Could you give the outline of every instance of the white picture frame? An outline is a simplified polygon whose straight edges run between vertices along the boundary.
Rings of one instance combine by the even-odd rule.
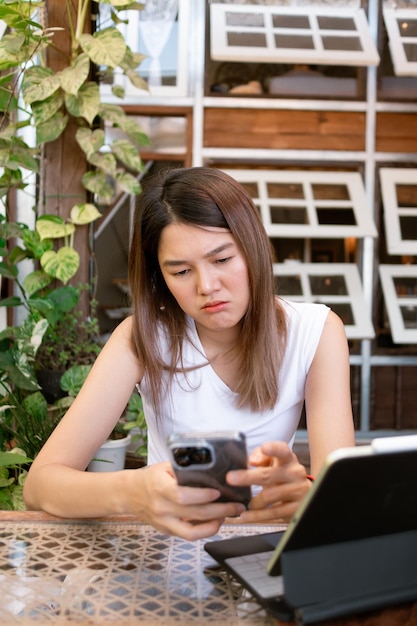
[[[417,76],[417,7],[413,8],[383,8],[383,14],[384,20],[389,40],[389,48],[394,69],[396,76]]]
[[[210,46],[212,59],[222,61],[240,61],[266,63],[296,63],[365,66],[379,64],[379,55],[371,34],[364,9],[358,8],[336,8],[329,6],[303,6],[291,7],[285,6],[228,4],[210,3]],[[298,38],[300,47],[294,45]]]
[[[387,246],[387,250],[390,255],[417,255],[417,168],[381,168],[379,171],[383,208],[383,212],[385,231]],[[404,202],[399,199],[398,187],[402,186],[415,187],[415,194],[408,194],[413,196],[413,201],[407,206]],[[405,220],[408,220],[408,224],[414,224],[412,232],[416,231],[416,237],[407,239],[405,226],[402,225]]]
[[[326,304],[340,315],[345,324],[347,339],[374,339],[375,333],[370,314],[367,308],[358,267],[356,264],[334,263],[303,263],[296,261],[292,261],[273,265],[274,276],[278,279],[277,295],[288,301],[315,302]],[[344,313],[350,320],[344,321]],[[291,289],[291,280],[296,289]],[[289,289],[284,288],[284,284],[289,285]]]
[[[384,264],[379,267],[380,280],[386,309],[390,326],[391,335],[395,343],[400,344],[408,344],[417,343],[417,265],[392,265]],[[398,278],[400,282],[395,283]]]
[[[258,191],[252,198],[259,211],[268,236],[282,238],[318,238],[377,237],[378,233],[372,214],[372,210],[367,197],[362,177],[359,172],[297,170],[254,170],[236,169],[234,170],[223,170],[240,183]],[[326,209],[340,210],[340,214],[347,213],[350,223],[343,223],[342,218],[338,224],[321,223],[320,213],[326,212]],[[295,186],[299,191],[297,197],[271,197],[269,189],[278,184]],[[345,191],[345,198],[319,198],[315,192],[318,187],[325,187],[329,191],[332,185]],[[296,223],[296,218],[292,219],[291,214],[302,214],[303,223]],[[283,220],[274,223],[273,212],[282,214]]]

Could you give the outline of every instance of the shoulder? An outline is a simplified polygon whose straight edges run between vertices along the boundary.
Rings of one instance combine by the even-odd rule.
[[[121,350],[130,352],[134,352],[132,336],[132,317],[130,316],[126,318],[119,324],[115,328],[110,335],[105,344],[107,351],[119,351]]]
[[[292,326],[303,325],[307,325],[324,324],[330,312],[330,308],[327,305],[319,303],[304,302],[290,301],[279,298],[279,304],[281,308],[285,313],[289,330]]]
[[[337,338],[341,338],[346,342],[346,333],[345,326],[343,322],[339,316],[333,311],[329,310],[324,326],[322,334],[326,336],[329,340],[334,340]]]
[[[120,340],[131,341],[132,337],[132,316],[128,316],[128,317],[118,324],[112,333],[111,337],[116,337],[120,339]]]

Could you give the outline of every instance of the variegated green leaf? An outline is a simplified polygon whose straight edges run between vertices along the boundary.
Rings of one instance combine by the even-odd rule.
[[[102,216],[96,207],[96,206],[90,203],[80,203],[73,206],[70,213],[70,217],[73,224],[78,225],[86,225],[91,223]]]
[[[54,74],[50,68],[35,66],[26,71],[22,84],[22,92],[23,98],[26,104],[30,104],[37,101],[42,101],[49,97],[60,88],[60,78],[59,74]]]
[[[134,52],[128,47],[127,47],[125,55],[120,65],[121,69],[125,71],[130,70],[134,70],[141,64],[143,60],[147,58],[147,55],[140,53]]]
[[[132,194],[137,195],[141,192],[141,188],[140,184],[134,176],[126,172],[117,174],[116,179],[117,185],[125,192]]]
[[[59,224],[53,221],[45,220],[38,220],[36,224],[36,229],[41,239],[41,240],[48,239],[54,239],[67,237],[73,234],[75,230],[75,226],[70,223],[66,223],[62,220]]]
[[[37,157],[37,152],[35,149],[31,149],[18,138],[14,138],[12,142],[8,145],[4,151],[0,148],[0,164],[3,165],[11,170],[16,170],[22,167],[31,171],[37,172],[39,168],[39,165]]]
[[[97,83],[89,82],[81,87],[76,96],[71,95],[67,95],[65,99],[66,105],[69,113],[76,117],[83,117],[91,126],[98,113],[99,113],[100,99],[99,87]]]
[[[149,87],[147,82],[134,70],[127,70],[125,73],[131,84],[135,87],[142,90],[149,91]]]
[[[19,49],[17,53],[13,51],[20,45],[21,39],[20,35],[13,33],[10,34],[4,35],[0,42],[0,69],[1,71],[10,69],[14,67],[18,67],[32,57],[36,53],[41,51],[45,47],[46,43],[38,43],[32,40],[26,41]]]
[[[144,132],[138,122],[135,121],[132,117],[128,116],[120,106],[105,104],[100,106],[100,117],[105,120],[120,128],[134,141],[139,145],[150,145],[150,140]]]
[[[139,145],[150,145],[150,141],[148,136],[144,132],[141,127],[132,117],[125,115],[120,124],[119,125],[122,130],[136,143]]]
[[[112,67],[117,67],[124,57],[126,49],[126,44],[123,36],[118,29],[114,27],[110,27],[101,31],[96,32],[93,36],[86,34],[81,35],[79,41],[82,48],[88,55],[92,61],[98,65],[104,65]]]
[[[61,87],[67,94],[76,95],[81,87],[87,79],[90,71],[90,61],[88,55],[84,53],[80,53],[76,58],[70,67],[64,69],[61,73]]]
[[[41,239],[38,230],[25,229],[22,233],[22,239],[24,243],[25,247],[31,254],[34,258],[39,259],[45,251],[53,248],[53,242],[49,239]]]
[[[146,7],[143,3],[139,3],[135,1],[132,2],[128,0],[100,0],[104,4],[108,4],[115,7],[119,10],[123,9],[127,9],[131,10],[132,9],[142,10]]]
[[[48,142],[53,141],[58,138],[62,134],[66,127],[68,122],[68,116],[64,115],[59,111],[45,122],[37,126],[36,131],[36,137],[37,145]]]
[[[62,106],[64,102],[64,97],[61,91],[57,91],[50,97],[43,101],[37,101],[32,104],[32,110],[34,121],[36,126],[45,122],[49,120]]]
[[[112,144],[112,151],[120,161],[130,169],[139,172],[142,168],[142,162],[139,154],[136,148],[132,144],[132,143],[126,140],[115,140]]]
[[[29,297],[38,291],[44,288],[50,284],[52,279],[48,274],[41,270],[37,270],[30,273],[25,277],[24,282],[24,286],[27,293]]]
[[[41,259],[41,265],[47,273],[63,282],[65,284],[74,276],[78,269],[80,261],[79,253],[75,249],[68,247],[63,247],[57,251],[59,252],[52,251],[46,252]]]
[[[104,120],[120,126],[123,120],[126,115],[123,109],[119,105],[111,104],[101,104],[100,109],[100,117]]]
[[[94,153],[99,151],[104,144],[105,140],[105,132],[101,129],[95,129],[94,131],[88,128],[81,128],[76,131],[76,138],[77,142],[85,154],[88,159],[93,153]]]
[[[34,326],[30,341],[33,350],[32,354],[35,355],[42,342],[43,337],[49,325],[47,319],[41,319]]]
[[[82,182],[85,188],[89,191],[100,196],[100,201],[104,203],[109,203],[112,201],[114,194],[114,190],[112,186],[108,181],[107,176],[98,171],[96,172],[87,172],[82,178]]]
[[[117,162],[115,156],[110,153],[102,153],[94,152],[88,159],[89,163],[93,165],[105,173],[109,175],[114,178],[116,175]]]
[[[119,85],[112,85],[111,91],[114,96],[120,98],[124,98],[125,94],[125,88]]]

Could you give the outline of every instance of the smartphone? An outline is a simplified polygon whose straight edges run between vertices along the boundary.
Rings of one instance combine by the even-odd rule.
[[[179,485],[197,487],[209,487],[218,489],[221,493],[217,501],[226,502],[236,501],[248,505],[251,495],[250,487],[239,487],[229,485],[226,481],[226,474],[231,470],[248,468],[246,442],[244,434],[236,431],[218,432],[191,432],[171,434],[168,439],[168,445],[172,466]]]

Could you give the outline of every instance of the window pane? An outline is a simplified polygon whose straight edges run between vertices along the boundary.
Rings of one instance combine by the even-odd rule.
[[[311,276],[309,277],[311,289],[311,293],[314,295],[324,295],[329,294],[336,295],[345,295],[348,293],[344,276],[342,275],[333,275],[331,276]]]
[[[306,15],[275,15],[275,13],[272,17],[272,22],[274,27],[281,28],[286,28],[309,29],[310,27],[310,21]]]
[[[251,47],[255,47],[264,48],[266,45],[266,39],[264,34],[260,33],[244,32],[240,33],[230,32],[227,37],[228,45],[232,46]]]
[[[355,23],[353,19],[348,17],[338,17],[318,16],[318,22],[320,29],[335,30],[349,30],[354,31],[356,30]]]
[[[260,27],[264,27],[264,15],[261,13],[257,13],[253,12],[249,13],[239,12],[234,12],[226,11],[226,25],[231,26]]]
[[[275,224],[291,223],[294,224],[307,224],[307,216],[305,208],[301,207],[271,207],[271,222]]]
[[[286,296],[301,296],[303,293],[300,275],[292,275],[290,276],[275,276],[275,290],[279,295]]]

